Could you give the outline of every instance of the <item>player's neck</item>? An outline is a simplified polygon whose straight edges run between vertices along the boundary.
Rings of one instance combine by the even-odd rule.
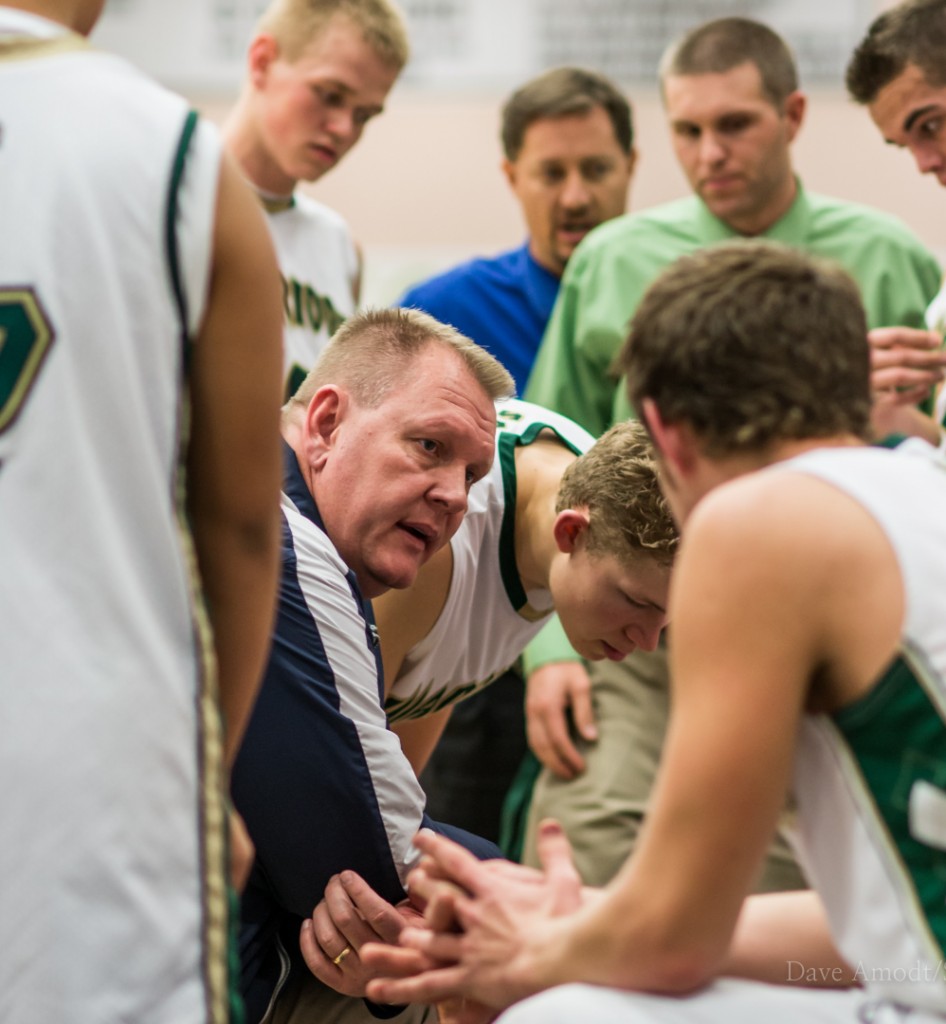
[[[565,467],[576,457],[561,444],[540,441],[516,450],[517,486],[515,525],[516,564],[525,590],[548,589],[551,566],[558,550],[553,528],[556,517],[555,505],[558,490]]]
[[[245,179],[265,201],[279,202],[290,199],[296,186],[296,181],[286,176],[270,156],[255,130],[255,123],[248,108],[249,100],[244,94],[224,124],[222,133],[227,150],[236,161]]]

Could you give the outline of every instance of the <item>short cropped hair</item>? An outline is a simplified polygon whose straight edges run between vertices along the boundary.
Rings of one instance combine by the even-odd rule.
[[[636,421],[618,423],[601,436],[589,450],[570,464],[563,475],[556,502],[556,513],[568,508],[586,508],[590,516],[586,547],[591,555],[616,555],[623,563],[645,554],[665,566],[672,563],[678,543],[678,533],[666,501],[659,487],[653,447],[645,427]]]
[[[846,71],[846,84],[852,99],[861,104],[871,104],[883,88],[896,78],[911,64],[918,67],[929,84],[935,87],[946,86],[946,0],[907,0],[878,16],[871,24],[865,37],[854,51]]]
[[[764,451],[776,442],[850,434],[867,439],[871,402],[866,318],[856,283],[840,266],[774,242],[742,241],[705,248],[682,258],[665,270],[647,291],[631,323],[630,335],[617,361],[628,378],[629,398],[639,411],[645,398],[651,399],[665,422],[688,422],[709,457]]]
[[[502,110],[501,139],[505,157],[513,162],[520,154],[527,129],[537,120],[587,113],[599,106],[604,109],[611,122],[617,142],[623,151],[630,154],[633,143],[633,124],[631,107],[627,99],[611,81],[597,72],[573,67],[560,67],[548,71],[524,84],[509,97]]]
[[[290,62],[296,60],[310,43],[321,34],[335,17],[346,17],[361,30],[364,40],[385,65],[401,71],[411,56],[404,17],[396,5],[388,0],[273,0],[263,13],[257,25],[257,33],[269,33],[276,39],[282,55]]]
[[[726,17],[697,26],[668,48],[660,62],[659,77],[662,87],[669,76],[686,76],[726,72],[745,63],[752,63],[759,69],[763,91],[777,109],[781,109],[785,101],[799,86],[796,63],[789,47],[777,33],[762,23],[742,17]]]
[[[317,390],[328,383],[344,386],[360,406],[371,408],[379,406],[391,390],[410,374],[413,360],[431,345],[439,345],[454,350],[489,398],[495,400],[511,397],[516,389],[513,378],[493,356],[455,329],[418,310],[403,308],[383,308],[362,311],[347,319],[336,332],[295,394],[284,407],[284,416],[291,415],[294,410],[307,408]]]

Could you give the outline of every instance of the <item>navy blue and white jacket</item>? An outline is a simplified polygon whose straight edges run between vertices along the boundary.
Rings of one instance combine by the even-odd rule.
[[[273,641],[264,679],[233,773],[233,799],[256,846],[256,863],[242,901],[240,947],[244,994],[249,1022],[260,1020],[283,970],[279,934],[288,954],[306,969],[298,953],[299,925],[316,907],[331,876],[345,869],[354,869],[383,897],[393,903],[403,899],[406,875],[419,857],[410,840],[422,826],[453,836],[480,857],[502,856],[492,843],[431,821],[424,812],[425,797],[395,735],[389,729],[382,705],[383,685],[380,651],[370,602],[362,597],[357,581],[332,544],[291,449],[284,444],[285,475],[282,502],[282,575]]]

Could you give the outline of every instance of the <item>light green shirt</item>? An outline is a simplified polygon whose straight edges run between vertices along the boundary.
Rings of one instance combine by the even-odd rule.
[[[569,416],[596,436],[631,413],[625,389],[608,370],[626,338],[629,323],[645,290],[663,268],[680,256],[698,248],[740,237],[694,196],[605,222],[588,236],[569,260],[554,310],[526,389],[526,399]],[[900,220],[870,208],[804,192],[800,182],[794,204],[762,237],[794,246],[839,261],[859,283],[870,327],[893,326],[923,327],[923,311],[938,291],[941,271],[935,258]]]
[[[696,249],[741,237],[713,214],[697,196],[690,197],[605,222],[588,235],[569,260],[556,303],[525,392],[526,399],[566,415],[597,436],[632,413],[624,384],[609,370],[628,333],[629,323],[644,292],[662,269],[681,256]],[[936,259],[901,221],[877,210],[805,192],[798,181],[798,193],[790,209],[761,237],[802,248],[819,256],[835,259],[849,271],[860,286],[869,326],[924,326],[924,311],[939,289],[941,273]],[[550,662],[576,659],[558,623],[552,623],[528,646],[524,658],[527,672]]]

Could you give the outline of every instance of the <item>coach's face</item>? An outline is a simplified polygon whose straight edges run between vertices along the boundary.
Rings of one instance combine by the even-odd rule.
[[[622,149],[609,116],[603,107],[597,106],[586,112],[551,118],[539,118],[525,129],[521,150],[514,161],[504,160],[503,170],[522,208],[530,236],[529,245],[533,259],[559,277],[576,246],[596,225],[624,213],[636,154]]]
[[[316,499],[329,537],[356,576],[365,597],[376,597],[389,588],[409,587],[421,565],[454,535],[466,510],[469,487],[489,471],[494,454],[495,410],[492,402],[460,357],[445,345],[431,344],[413,359],[408,370],[380,404],[373,407],[359,405],[345,388],[320,388],[309,407],[308,420],[315,461]]]
[[[946,87],[930,85],[920,69],[912,64],[880,91],[869,107],[870,115],[888,143],[910,150],[921,174],[933,173],[942,186],[946,186]]]

